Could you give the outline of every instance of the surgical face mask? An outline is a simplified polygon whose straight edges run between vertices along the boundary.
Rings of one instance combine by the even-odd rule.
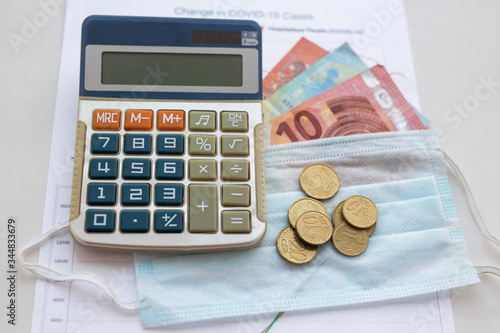
[[[310,309],[368,302],[421,294],[470,284],[480,281],[471,263],[448,183],[443,156],[433,132],[425,131],[383,133],[340,137],[268,147],[265,152],[268,232],[259,247],[247,251],[194,254],[135,254],[136,272],[143,326],[152,326],[208,319],[284,311]],[[379,214],[376,230],[370,238],[367,250],[358,257],[346,257],[336,251],[331,241],[321,245],[315,259],[308,264],[297,266],[282,259],[276,250],[276,239],[279,232],[289,224],[287,216],[289,206],[296,200],[307,196],[300,190],[299,177],[304,167],[317,162],[326,163],[336,170],[340,178],[340,190],[333,198],[323,202],[330,214],[339,202],[353,195],[364,195],[376,204]]]

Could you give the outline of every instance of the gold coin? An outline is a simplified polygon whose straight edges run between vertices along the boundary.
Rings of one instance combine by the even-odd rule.
[[[332,223],[333,221],[334,228],[341,224],[342,223],[348,223],[344,216],[342,211],[343,209],[344,204],[346,200],[343,200],[336,206],[332,214]],[[368,228],[363,230],[367,231],[368,236],[371,236],[374,232],[376,228],[376,222],[375,224]]]
[[[363,196],[358,195],[350,197],[346,200],[342,209],[344,217],[349,224],[355,227],[364,229],[368,228],[372,226],[376,223],[378,216],[378,212],[376,207],[374,203],[369,199]]]
[[[311,211],[316,211],[328,216],[328,211],[322,203],[314,199],[310,198],[303,198],[297,200],[290,206],[288,214],[288,218],[291,225],[295,228],[296,226],[296,222],[301,215],[306,212]]]
[[[333,234],[332,240],[335,247],[341,254],[348,256],[355,256],[359,255],[365,251],[368,245],[369,240],[366,231],[362,229],[358,229],[353,227],[346,223],[342,223],[335,227]]]
[[[294,228],[288,226],[279,233],[277,240],[277,248],[279,253],[283,258],[291,263],[298,264],[302,264],[310,262],[316,255],[318,251],[318,246],[310,245],[302,242]]]
[[[346,223],[347,222],[344,217],[342,211],[343,206],[345,202],[345,199],[338,204],[336,206],[333,212],[332,213],[332,220],[334,227],[336,227],[342,223]]]
[[[296,230],[300,238],[304,241],[310,244],[314,245],[318,245],[322,244],[326,242],[331,238],[333,230],[333,226],[328,216],[318,212],[306,212],[301,215],[297,221],[296,226]]]
[[[300,176],[300,186],[307,195],[319,200],[331,198],[338,192],[340,185],[339,177],[336,172],[332,168],[325,164],[319,163],[318,163],[307,166],[302,172]]]

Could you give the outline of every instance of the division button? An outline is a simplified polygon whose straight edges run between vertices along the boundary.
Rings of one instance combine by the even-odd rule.
[[[246,181],[250,179],[249,170],[249,162],[246,160],[240,160],[233,159],[229,160],[221,160],[221,176],[222,180],[227,181]]]

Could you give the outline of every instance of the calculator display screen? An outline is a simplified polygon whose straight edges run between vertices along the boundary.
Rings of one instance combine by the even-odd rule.
[[[214,86],[241,87],[243,83],[243,60],[241,55],[235,54],[213,54],[165,53],[120,52],[102,52],[101,84],[108,84],[178,86]]]

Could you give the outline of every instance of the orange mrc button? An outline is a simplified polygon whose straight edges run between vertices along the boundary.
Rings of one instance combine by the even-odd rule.
[[[181,110],[158,110],[157,123],[158,130],[184,130],[184,117],[185,113]]]
[[[92,125],[93,129],[98,130],[120,130],[120,124],[121,112],[120,110],[106,109],[95,109],[93,112],[93,116]]]
[[[153,110],[136,110],[130,109],[126,110],[125,119],[125,130],[149,130],[152,128],[153,116]]]

